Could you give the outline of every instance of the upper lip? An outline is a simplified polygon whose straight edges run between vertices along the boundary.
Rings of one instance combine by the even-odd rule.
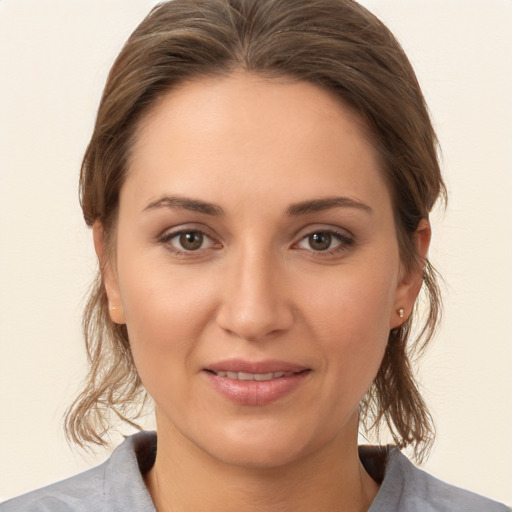
[[[297,373],[310,369],[299,364],[283,361],[275,360],[255,361],[251,361],[239,359],[228,359],[230,360],[219,361],[208,365],[203,369],[215,372],[223,371],[228,372],[240,372],[254,374],[264,374],[280,372],[292,372]]]

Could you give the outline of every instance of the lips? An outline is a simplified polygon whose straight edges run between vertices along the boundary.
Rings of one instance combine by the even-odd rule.
[[[271,360],[255,362],[239,359],[231,359],[228,360],[216,362],[209,365],[205,369],[215,373],[224,372],[256,374],[280,373],[299,373],[309,368],[301,365],[283,361],[275,360]]]
[[[204,369],[203,373],[212,387],[224,397],[237,404],[249,406],[260,406],[272,403],[297,390],[310,374],[311,370],[303,366],[281,361],[252,362],[241,360],[227,360],[210,365]]]
[[[281,372],[258,373],[234,372],[226,371],[219,371],[214,373],[221,377],[225,377],[236,380],[255,381],[266,381],[278,378],[289,377],[295,374],[294,372],[287,372],[279,371]]]

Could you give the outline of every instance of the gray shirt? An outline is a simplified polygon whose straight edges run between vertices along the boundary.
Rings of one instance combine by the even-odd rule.
[[[156,433],[142,432],[126,439],[103,464],[73,477],[10,500],[0,505],[0,512],[156,512],[142,477],[153,465],[156,453]],[[360,458],[368,473],[382,485],[368,512],[506,512],[510,510],[506,506],[473,493],[452,486],[438,480],[415,467],[400,451],[392,447],[360,447]]]

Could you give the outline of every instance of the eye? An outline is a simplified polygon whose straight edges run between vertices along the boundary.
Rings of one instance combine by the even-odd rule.
[[[184,232],[180,234],[175,236],[181,247],[186,250],[194,251],[200,249],[203,244],[205,236],[201,232],[197,231],[192,231],[190,232]]]
[[[333,241],[339,244],[339,240],[335,239],[331,233],[327,232],[320,232],[311,234],[306,237],[309,247],[316,251],[324,251],[332,248]]]
[[[325,252],[330,254],[345,250],[354,243],[353,239],[347,235],[332,231],[315,231],[302,238],[298,244],[297,247],[301,249],[311,250],[317,252]]]
[[[190,230],[183,230],[176,232],[166,233],[160,238],[160,242],[167,245],[172,251],[178,254],[182,254],[188,252],[197,252],[211,247],[215,244],[212,239],[202,231],[189,229]]]

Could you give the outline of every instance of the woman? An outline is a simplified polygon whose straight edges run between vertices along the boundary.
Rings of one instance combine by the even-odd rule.
[[[433,425],[411,373],[407,351],[429,341],[438,318],[439,299],[434,272],[426,259],[431,234],[428,213],[444,189],[437,162],[435,137],[412,69],[389,30],[354,2],[325,0],[320,2],[176,1],[158,6],[131,36],[111,71],[82,169],[81,196],[85,221],[92,227],[101,273],[84,318],[91,365],[88,383],[68,414],[68,432],[77,443],[102,443],[112,413],[130,422],[145,390],[155,402],[158,437],[146,433],[127,439],[106,464],[70,480],[4,504],[5,510],[283,510],[505,510],[504,506],[441,483],[415,469],[396,448],[357,449],[358,426],[387,424],[398,447],[411,446],[420,459],[432,441]],[[419,338],[411,339],[416,298],[422,286],[429,299],[429,310]]]

